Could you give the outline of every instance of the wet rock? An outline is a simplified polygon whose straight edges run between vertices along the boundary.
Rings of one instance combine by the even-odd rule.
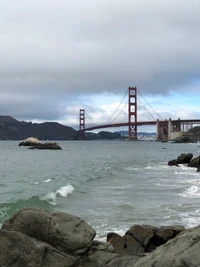
[[[191,167],[196,167],[197,169],[197,171],[200,167],[200,156],[197,157],[192,159],[189,164],[188,166]]]
[[[40,143],[36,145],[30,147],[29,149],[46,149],[57,150],[61,150],[62,148],[56,143]]]
[[[193,154],[191,153],[189,153],[185,154],[187,153],[182,153],[181,155],[177,157],[177,164],[186,164],[190,163],[191,159],[193,158]]]
[[[172,159],[174,160],[170,160],[168,163],[168,166],[178,166],[179,168],[179,166],[176,159]]]
[[[189,164],[191,161],[193,157],[193,154],[191,153],[184,153],[180,154],[177,158],[177,159],[170,160],[168,163],[168,166],[180,166],[177,164]]]

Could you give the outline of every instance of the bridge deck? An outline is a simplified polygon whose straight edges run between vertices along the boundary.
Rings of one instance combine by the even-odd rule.
[[[121,123],[111,124],[101,125],[90,127],[85,128],[84,131],[90,131],[98,129],[109,128],[116,127],[129,126],[129,123],[127,122],[123,123]],[[187,119],[189,120],[171,120],[172,123],[179,123],[183,124],[185,123],[200,124],[200,118],[199,120],[195,119],[196,120]],[[157,123],[157,121],[142,121],[140,122],[139,122],[131,124],[132,125],[142,126],[145,125],[156,125]],[[159,123],[164,123],[168,122],[167,120],[161,121],[159,119]]]

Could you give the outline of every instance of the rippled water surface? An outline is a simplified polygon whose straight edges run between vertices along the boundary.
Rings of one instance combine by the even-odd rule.
[[[143,141],[134,142],[124,141],[58,141],[63,150],[56,151],[46,150],[30,150],[24,147],[19,147],[17,141],[0,141],[0,152],[0,225],[16,211],[21,208],[31,206],[39,206],[50,211],[62,211],[76,215],[90,224],[97,232],[97,237],[105,239],[107,232],[112,231],[123,233],[134,224],[151,224],[156,226],[178,224],[188,227],[200,224],[200,173],[197,173],[195,168],[189,168],[183,165],[179,167],[168,167],[167,162],[181,154],[191,152],[196,158],[200,153],[200,147],[196,144],[178,144]]]

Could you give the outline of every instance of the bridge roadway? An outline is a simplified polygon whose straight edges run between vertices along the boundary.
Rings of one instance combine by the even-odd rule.
[[[84,131],[90,131],[98,129],[107,128],[116,127],[127,126],[127,127],[129,126],[129,122],[126,122],[124,123],[109,124],[89,127],[81,130]],[[172,123],[176,123],[187,124],[191,123],[192,124],[200,124],[200,119],[195,119],[193,120],[189,119],[187,120],[171,120]],[[157,123],[157,121],[142,121],[140,122],[134,123],[132,124],[131,122],[131,125],[135,125],[139,126],[146,125],[156,125]],[[162,123],[167,121],[169,120],[165,120],[163,121],[159,120],[159,123]]]

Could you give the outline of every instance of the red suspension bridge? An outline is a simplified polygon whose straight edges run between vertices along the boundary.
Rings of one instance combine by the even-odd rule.
[[[128,126],[128,140],[137,140],[137,132],[138,126],[149,125],[156,125],[156,139],[161,140],[168,141],[180,136],[185,132],[192,128],[194,124],[200,124],[200,119],[191,119],[183,120],[179,119],[175,120],[171,120],[163,119],[156,111],[156,113],[161,119],[156,118],[149,113],[155,120],[143,121],[138,121],[137,112],[138,114],[138,108],[137,104],[138,100],[137,93],[137,87],[128,87],[128,110],[127,114],[128,114],[126,122],[110,123],[106,123],[89,127],[86,127],[85,113],[85,109],[80,109],[79,118],[79,140],[85,140],[85,131],[91,131],[99,129],[117,127]]]

